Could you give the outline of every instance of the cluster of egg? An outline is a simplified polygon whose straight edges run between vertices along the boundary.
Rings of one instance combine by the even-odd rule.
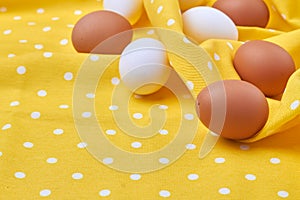
[[[246,139],[252,137],[262,129],[267,121],[269,113],[268,103],[266,97],[275,99],[279,99],[284,91],[288,80],[291,75],[295,70],[295,65],[293,60],[289,53],[281,47],[273,43],[262,40],[252,40],[245,43],[239,47],[235,53],[233,60],[233,65],[242,80],[224,80],[209,85],[198,94],[196,105],[197,112],[202,123],[212,131],[226,138],[233,139]],[[241,0],[237,1],[225,0],[218,0],[214,3],[212,8],[206,7],[197,7],[187,10],[183,15],[185,33],[200,43],[206,39],[215,38],[238,40],[238,32],[235,26],[242,26],[267,27],[269,16],[268,8],[262,0]],[[226,113],[223,119],[221,120],[217,109],[222,105],[226,107]],[[217,22],[210,25],[203,20],[199,20],[208,18],[222,20],[223,19],[222,23]],[[209,10],[213,10],[215,14],[206,14]],[[196,15],[202,16],[196,22]],[[199,26],[192,26],[194,22]],[[203,31],[204,27],[211,27]]]
[[[234,66],[242,80],[223,80],[209,85],[200,92],[197,98],[196,106],[197,112],[202,123],[214,132],[226,138],[233,139],[245,139],[253,136],[264,126],[268,118],[269,110],[266,97],[278,98],[283,92],[290,76],[295,70],[294,62],[289,53],[279,46],[270,42],[259,40],[253,40],[241,45],[236,52],[233,61]],[[120,78],[129,89],[138,94],[147,95],[158,91],[168,79],[170,72],[166,49],[160,41],[149,38],[142,38],[132,41],[133,34],[132,25],[138,21],[143,11],[143,0],[103,0],[103,10],[96,11],[86,15],[77,22],[72,33],[72,40],[74,48],[79,52],[86,53],[113,54],[121,54],[119,65]],[[269,11],[263,0],[241,0],[237,1],[227,0],[217,0],[212,7],[206,6],[189,7],[187,1],[179,0],[180,6],[185,8],[182,14],[184,34],[192,40],[200,44],[209,39],[220,39],[239,40],[237,26],[247,26],[266,27],[269,20]],[[222,123],[215,121],[220,119],[213,109],[225,104],[226,114]]]

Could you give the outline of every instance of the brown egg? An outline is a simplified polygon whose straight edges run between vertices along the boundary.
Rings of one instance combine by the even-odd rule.
[[[111,54],[120,54],[127,45],[131,42],[132,36],[132,28],[129,22],[122,16],[114,12],[101,10],[90,13],[81,18],[75,25],[72,32],[72,42],[74,47],[78,52],[83,53],[88,53]]]
[[[260,90],[250,83],[239,80],[226,80],[222,81],[218,81],[211,84],[204,88],[197,96],[196,109],[201,122],[213,132],[221,135],[222,137],[235,140],[244,139],[254,136],[258,131],[262,129],[268,119],[269,109],[267,101],[264,95]]]
[[[230,17],[236,25],[243,26],[249,26],[266,27],[267,24],[269,20],[269,12],[268,8],[264,2],[265,1],[259,0],[219,0],[214,3],[213,7],[222,11]]]
[[[293,60],[289,53],[281,47],[276,44],[269,42],[261,40],[253,40],[246,43],[239,47],[235,54],[234,59],[234,66],[242,80],[248,81],[258,87],[266,96],[271,97],[279,95],[283,92],[286,86],[288,80],[291,75],[295,70],[295,65]]]

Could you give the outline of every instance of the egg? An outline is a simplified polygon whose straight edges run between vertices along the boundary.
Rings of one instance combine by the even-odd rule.
[[[270,97],[277,96],[283,93],[286,86],[288,80],[291,75],[295,70],[295,65],[293,60],[289,53],[284,49],[276,44],[267,41],[259,40],[254,40],[252,41],[248,41],[238,48],[234,56],[233,62],[235,69],[241,78],[242,79],[251,83],[258,87],[266,96]]]
[[[269,11],[267,6],[266,5],[263,0],[217,0],[213,5],[213,7],[220,10],[229,16],[233,21],[236,25],[243,26],[254,26],[261,27],[265,28],[268,23],[269,19]]]
[[[103,0],[103,6],[104,10],[109,10],[117,13],[125,17],[131,24],[135,24],[138,21],[142,14],[143,10],[143,0]]]
[[[111,54],[120,54],[127,45],[131,42],[133,33],[132,28],[129,22],[122,16],[114,12],[101,10],[90,13],[82,17],[75,25],[72,31],[72,43],[77,52],[84,53],[88,53]]]
[[[208,85],[208,86],[201,90],[197,97],[196,104],[196,110],[201,122],[212,131],[217,134],[219,134],[224,138],[237,140],[249,138],[253,136],[263,128],[268,118],[269,112],[269,107],[266,99],[263,93],[256,87],[252,84],[241,80],[221,80]]]
[[[231,19],[225,14],[217,9],[206,6],[199,6],[189,9],[182,14],[183,22],[183,30],[186,35],[190,37],[196,41],[200,43],[208,39],[223,39],[238,40],[238,31],[235,25]]]
[[[141,38],[134,41],[127,46],[122,53],[120,57],[119,64],[119,73],[123,84],[128,87],[128,89],[137,94],[142,95],[146,95],[151,94],[159,90],[167,81],[169,77],[170,73],[170,69],[166,50],[164,45],[159,41],[155,39],[149,38]]]

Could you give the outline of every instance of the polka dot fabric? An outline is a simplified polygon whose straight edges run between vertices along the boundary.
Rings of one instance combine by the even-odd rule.
[[[18,1],[1,0],[0,5],[0,75],[0,199],[300,199],[298,188],[300,188],[299,158],[300,146],[299,124],[300,97],[299,92],[300,78],[299,69],[291,78],[281,102],[268,100],[275,116],[264,131],[255,138],[246,142],[259,141],[247,144],[220,139],[212,152],[201,161],[198,156],[205,132],[201,123],[195,138],[184,146],[185,154],[173,163],[166,157],[161,157],[158,162],[169,165],[165,168],[150,173],[127,173],[111,169],[105,165],[116,161],[116,157],[108,156],[101,162],[97,161],[87,150],[89,144],[81,140],[74,125],[72,106],[73,90],[77,75],[83,61],[99,62],[105,55],[89,55],[76,53],[71,44],[71,32],[74,25],[83,15],[101,8],[102,1],[97,0],[88,1],[70,0],[58,2],[49,0],[39,1]],[[145,153],[161,149],[176,137],[176,132],[180,123],[180,106],[174,94],[165,88],[151,96],[132,95],[129,105],[130,119],[142,127],[151,121],[148,111],[149,107],[156,105],[167,114],[168,119],[164,125],[152,138],[134,138],[127,135],[112,121],[112,113],[123,108],[110,101],[111,91],[121,83],[116,68],[109,68],[105,73],[96,91],[87,91],[84,95],[85,101],[95,101],[96,116],[107,139],[120,148],[132,153]],[[206,66],[210,70],[214,70],[213,65],[217,66],[223,78],[236,78],[237,74],[232,67],[231,60],[233,54],[243,41],[254,38],[261,38],[281,44],[291,53],[297,66],[300,67],[299,48],[299,35],[300,19],[297,2],[289,1],[265,0],[271,12],[271,20],[266,30],[248,27],[238,27],[241,35],[241,41],[209,40],[200,45],[208,52],[212,59]],[[171,29],[180,32],[182,25],[178,1],[156,0],[144,0],[145,12],[149,13],[148,19],[145,14],[134,27],[142,27],[150,25]],[[193,70],[184,65],[179,68],[175,59],[172,63],[176,71],[181,75],[192,94],[196,94],[202,86],[199,77],[195,77]],[[204,4],[211,5],[214,1],[190,1],[189,7]],[[86,109],[81,114],[82,119],[91,119],[95,114]],[[191,121],[196,119],[193,113],[183,113],[182,120]],[[146,31],[145,36],[152,36],[154,31]],[[260,141],[272,133],[273,136]],[[187,39],[183,38],[184,42],[189,43]],[[186,100],[192,97],[185,95]]]

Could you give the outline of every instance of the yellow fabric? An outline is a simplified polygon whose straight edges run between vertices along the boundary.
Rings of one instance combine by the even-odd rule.
[[[95,159],[79,136],[74,122],[73,109],[73,90],[78,73],[84,63],[108,59],[111,56],[82,54],[75,52],[70,39],[72,28],[79,18],[90,12],[101,9],[101,1],[64,0],[66,1],[1,0],[0,5],[0,127],[0,199],[158,199],[166,197],[173,199],[300,199],[300,159],[299,155],[300,149],[300,105],[300,70],[296,71],[291,77],[281,101],[268,99],[270,107],[270,116],[265,128],[255,137],[245,141],[254,143],[244,144],[239,142],[220,139],[211,153],[203,159],[197,158],[206,130],[200,123],[194,139],[186,145],[187,151],[175,162],[162,169],[146,173],[127,173],[121,170],[112,169]],[[159,132],[151,138],[136,138],[126,135],[114,120],[112,110],[118,109],[111,100],[114,89],[120,84],[116,63],[112,63],[103,74],[96,90],[86,93],[85,101],[94,101],[97,119],[108,140],[117,147],[136,154],[156,151],[165,147],[174,139],[181,124],[181,114],[180,102],[172,92],[165,88],[152,95],[143,97],[132,95],[129,104],[129,111],[132,121],[140,126],[145,126],[153,120],[149,115],[149,108],[159,104],[166,114],[167,120]],[[224,79],[239,78],[232,66],[232,58],[236,49],[241,45],[241,41],[252,39],[265,39],[279,44],[291,54],[298,69],[300,65],[300,29],[299,1],[266,0],[271,16],[267,28],[239,27],[240,41],[208,40],[200,45],[211,57],[212,66],[216,66]],[[144,0],[145,12],[135,28],[154,26],[181,32],[182,23],[179,11],[179,4],[184,9],[199,5],[212,5],[213,1],[190,1],[187,6],[174,0]],[[193,97],[206,85],[202,77],[198,76],[194,67],[174,55],[169,54],[172,65],[184,82],[188,82]],[[136,37],[155,37],[147,28],[147,32],[141,31]],[[164,8],[159,15],[156,11],[160,5]],[[176,22],[167,24],[170,17]],[[86,112],[82,117],[88,117],[90,113]],[[136,164],[133,159],[129,164]],[[195,123],[196,118],[190,119]]]

